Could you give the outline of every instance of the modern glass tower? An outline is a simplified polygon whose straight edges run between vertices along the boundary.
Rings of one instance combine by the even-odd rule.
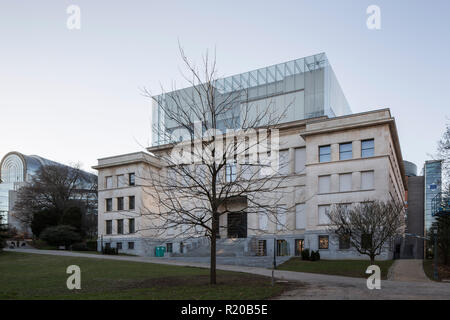
[[[429,230],[435,220],[435,219],[432,215],[432,200],[437,194],[441,192],[442,176],[442,160],[433,160],[429,161],[426,161],[424,166],[425,188],[425,233]]]
[[[350,114],[351,110],[342,90],[324,52],[315,55],[239,74],[216,80],[214,84],[214,93],[215,99],[219,100],[225,96],[235,95],[233,112],[230,109],[230,116],[238,119],[232,122],[235,128],[230,128],[230,122],[225,115],[216,126],[218,130],[239,128],[239,115],[242,109],[250,110],[249,105],[256,114],[262,109],[269,106],[275,110],[282,110],[285,115],[281,123],[323,116],[334,117]],[[155,96],[158,102],[154,102],[152,113],[152,125],[160,129],[153,133],[152,142],[153,147],[170,142],[165,133],[172,133],[178,128],[176,122],[166,119],[160,106],[171,103],[170,95],[181,94],[186,97],[186,109],[188,109],[195,89],[191,87]]]

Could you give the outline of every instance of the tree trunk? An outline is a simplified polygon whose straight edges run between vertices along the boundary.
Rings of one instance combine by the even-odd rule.
[[[216,230],[213,228],[212,234],[210,240],[211,240],[210,249],[211,249],[210,256],[210,284],[212,285],[216,284]],[[216,218],[213,214],[213,219],[212,224],[214,227],[215,220]]]
[[[370,255],[370,264],[373,265],[375,264],[375,255]]]

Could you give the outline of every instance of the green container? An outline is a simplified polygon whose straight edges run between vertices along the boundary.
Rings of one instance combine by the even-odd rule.
[[[165,252],[166,248],[163,246],[159,246],[155,247],[155,256],[158,257],[164,257]]]

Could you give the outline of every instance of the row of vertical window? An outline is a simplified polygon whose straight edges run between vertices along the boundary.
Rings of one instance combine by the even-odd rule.
[[[374,150],[374,139],[370,139],[366,140],[361,140],[361,158],[373,157],[375,153]],[[352,142],[345,143],[339,143],[339,160],[347,160],[353,158]],[[319,162],[331,162],[331,145],[319,146]]]
[[[120,211],[125,210],[124,207],[124,197],[118,197],[116,198],[117,204],[117,211]],[[106,212],[110,212],[113,211],[113,198],[107,198],[106,200],[105,198],[106,204]],[[135,208],[135,196],[129,196],[128,199],[128,210],[134,210]]]
[[[117,228],[117,234],[124,234],[124,219],[118,219],[116,220]],[[128,218],[128,233],[131,234],[135,233],[135,220],[134,218],[130,218],[129,220]],[[111,236],[112,232],[112,228],[113,220],[107,220],[105,221],[106,225],[106,234]]]
[[[361,179],[360,190],[370,190],[374,189],[374,171],[361,171]],[[346,192],[354,190],[352,183],[352,173],[345,173],[343,174],[339,174],[339,192]],[[318,176],[318,193],[320,194],[331,193],[331,175]]]
[[[134,248],[134,242],[127,242],[128,248],[129,250],[133,250]],[[124,249],[123,248],[123,246],[122,242],[117,242],[116,244],[116,248],[120,250]],[[106,247],[109,248],[111,248],[111,243],[106,243]]]
[[[115,177],[117,178],[116,187],[136,186],[135,185],[135,174],[133,173],[128,173],[128,179],[126,179],[126,175],[122,174]],[[105,188],[107,189],[111,189],[115,187],[113,183],[113,176],[109,176],[105,177]]]

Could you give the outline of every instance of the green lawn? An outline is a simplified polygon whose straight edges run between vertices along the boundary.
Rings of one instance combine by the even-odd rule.
[[[277,295],[293,285],[279,283],[272,287],[270,278],[242,273],[218,271],[218,284],[214,286],[209,285],[209,269],[162,265],[146,263],[57,256],[9,252],[2,252],[0,256],[0,299],[266,299]],[[66,268],[70,265],[78,265],[81,269],[81,290],[68,290],[66,286],[67,277]]]
[[[315,273],[324,274],[366,278],[369,276],[365,272],[371,261],[363,260],[330,260],[308,261],[301,260],[301,258],[293,258],[280,265],[277,269],[291,271]],[[389,260],[387,261],[375,261],[375,264],[380,267],[382,275],[382,279],[386,279],[388,271],[394,260]]]

